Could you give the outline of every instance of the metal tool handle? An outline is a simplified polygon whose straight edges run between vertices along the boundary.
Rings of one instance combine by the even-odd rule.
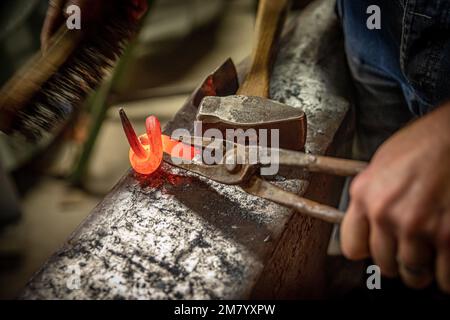
[[[296,167],[302,168],[312,172],[328,173],[329,174],[341,176],[355,176],[359,174],[367,168],[368,163],[360,161],[313,155],[299,152],[281,149],[278,149],[279,155],[279,164],[283,166]]]
[[[247,185],[243,186],[243,189],[248,193],[298,211],[299,212],[308,216],[315,218],[331,223],[341,223],[344,217],[344,213],[332,207],[318,203],[308,199],[301,197],[274,185],[256,176],[251,178]]]

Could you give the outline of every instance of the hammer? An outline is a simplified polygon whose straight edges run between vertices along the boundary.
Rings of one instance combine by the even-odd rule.
[[[205,97],[200,104],[196,119],[202,122],[202,133],[212,128],[221,130],[224,137],[226,129],[255,129],[258,133],[260,128],[270,130],[275,129],[279,130],[279,147],[299,151],[303,150],[306,140],[306,116],[303,111],[269,99],[270,81],[270,76],[278,42],[284,24],[290,1],[286,0],[260,0],[256,24],[256,39],[252,54],[251,63],[248,74],[235,95],[225,97],[211,96]],[[272,147],[269,142],[268,147]]]

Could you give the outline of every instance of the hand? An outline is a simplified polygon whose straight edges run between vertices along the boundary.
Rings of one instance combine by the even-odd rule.
[[[354,179],[350,191],[351,201],[341,229],[342,248],[345,256],[351,259],[362,259],[371,256],[386,277],[394,277],[399,274],[407,285],[416,288],[423,288],[429,285],[435,277],[442,290],[450,293],[450,104],[438,109],[401,130],[382,145],[377,152],[367,170]]]
[[[71,5],[77,5],[81,10],[83,24],[88,25],[97,21],[101,21],[105,15],[109,13],[114,6],[117,6],[118,2],[126,1],[129,4],[128,15],[131,21],[138,21],[145,14],[148,8],[147,0],[117,0],[113,1],[109,0],[50,0],[48,10],[41,33],[41,48],[45,51],[49,44],[50,39],[56,31],[64,22],[67,17],[64,9]]]

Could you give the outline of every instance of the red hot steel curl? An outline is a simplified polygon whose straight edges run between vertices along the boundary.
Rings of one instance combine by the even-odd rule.
[[[161,133],[161,126],[159,120],[154,116],[149,116],[146,120],[145,126],[146,128],[146,133],[137,137],[135,132],[124,110],[121,108],[119,112],[123,128],[128,141],[130,145],[129,158],[132,168],[139,173],[148,175],[156,171],[161,165],[163,158],[163,152],[170,154],[172,156],[188,160],[192,160],[200,151],[179,141],[173,139]]]

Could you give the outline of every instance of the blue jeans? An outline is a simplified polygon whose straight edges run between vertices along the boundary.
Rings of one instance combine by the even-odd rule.
[[[355,157],[368,161],[381,143],[412,119],[427,113],[450,99],[450,26],[450,1],[426,0],[337,0],[337,9],[341,18],[348,61],[355,83],[357,94],[356,112],[357,130],[355,149]],[[370,5],[378,5],[381,10],[381,30],[369,30],[365,24],[369,16],[366,11]]]

